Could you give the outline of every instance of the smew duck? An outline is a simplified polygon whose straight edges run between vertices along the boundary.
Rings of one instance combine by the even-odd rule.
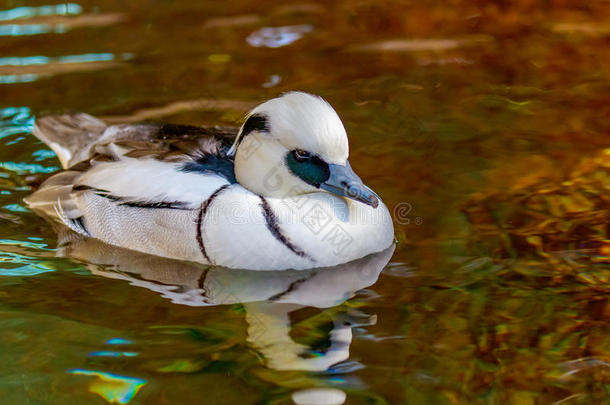
[[[241,269],[260,270],[308,269],[345,263],[385,249],[393,243],[393,225],[387,208],[381,200],[352,170],[348,161],[348,138],[342,122],[333,108],[320,97],[301,92],[291,92],[260,104],[251,111],[240,128],[211,127],[207,128],[172,124],[125,124],[108,126],[103,121],[83,113],[48,116],[37,120],[33,133],[56,153],[64,170],[52,176],[25,200],[31,209],[49,219],[63,224],[79,234],[118,246],[163,257]]]

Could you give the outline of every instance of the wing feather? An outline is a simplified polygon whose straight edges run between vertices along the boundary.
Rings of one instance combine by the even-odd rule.
[[[183,209],[193,209],[199,207],[203,201],[217,189],[230,182],[225,178],[211,173],[206,174],[181,171],[183,163],[163,161],[151,158],[145,158],[137,159],[124,157],[117,161],[102,162],[98,163],[82,174],[75,182],[75,186],[84,186],[102,191],[101,195],[109,196],[123,203],[137,203],[143,205],[147,204],[151,205],[165,203],[179,204]]]
[[[233,159],[225,155],[237,132],[237,128],[217,127],[200,127],[166,124],[138,124],[105,126],[103,122],[85,114],[66,114],[61,116],[47,117],[38,120],[34,134],[49,145],[57,152],[63,167],[71,170],[58,173],[48,179],[25,201],[32,209],[82,235],[89,235],[117,244],[140,238],[161,226],[168,234],[162,233],[155,237],[156,245],[148,249],[158,255],[168,250],[185,250],[186,257],[198,258],[200,254],[197,243],[192,246],[172,245],[175,235],[185,231],[194,232],[196,227],[192,223],[192,210],[198,209],[206,199],[221,187],[234,182]],[[139,242],[144,250],[148,239],[144,238]]]

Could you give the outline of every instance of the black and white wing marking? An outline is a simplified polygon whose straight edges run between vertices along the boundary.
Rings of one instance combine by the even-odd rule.
[[[125,157],[121,157],[118,161],[98,162],[82,174],[75,185],[75,191],[90,189],[97,194],[112,200],[115,204],[143,208],[195,209],[218,188],[231,183],[223,174],[212,170],[200,171],[184,171],[185,161],[165,161],[152,158],[144,158],[140,159]]]

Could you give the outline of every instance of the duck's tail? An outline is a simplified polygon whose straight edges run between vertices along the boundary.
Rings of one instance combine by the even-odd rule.
[[[37,119],[32,134],[49,146],[57,155],[63,168],[67,169],[82,161],[90,157],[92,149],[108,126],[102,121],[90,115],[83,113],[75,113],[43,117]]]
[[[41,185],[39,189],[24,199],[29,208],[44,217],[51,219],[57,218],[62,222],[66,222],[64,218],[76,218],[82,215],[71,196],[75,181],[81,173],[77,171],[64,171],[54,175],[48,179]]]

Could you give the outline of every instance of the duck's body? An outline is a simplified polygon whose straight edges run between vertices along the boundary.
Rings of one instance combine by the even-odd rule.
[[[66,170],[52,177],[26,200],[31,208],[61,222],[80,233],[114,245],[164,257],[237,268],[259,270],[306,269],[344,263],[387,248],[393,241],[393,226],[387,209],[366,186],[348,199],[323,190],[334,187],[331,174],[327,168],[325,183],[316,180],[318,166],[335,167],[342,162],[321,164],[310,156],[296,164],[287,158],[269,165],[273,159],[264,156],[257,163],[256,158],[278,145],[266,146],[268,125],[277,125],[269,117],[262,127],[259,119],[249,119],[240,130],[236,129],[144,124],[108,126],[85,113],[44,118],[38,121],[34,133],[56,152]],[[251,140],[260,135],[262,140],[252,152]],[[301,93],[288,93],[300,97],[314,97]],[[285,173],[298,173],[295,180]],[[342,167],[351,170],[345,159]],[[261,169],[257,174],[249,164]]]

